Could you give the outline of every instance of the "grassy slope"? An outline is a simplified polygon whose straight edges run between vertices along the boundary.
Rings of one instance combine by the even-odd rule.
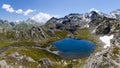
[[[56,61],[62,59],[60,57],[54,54],[48,52],[44,50],[37,49],[33,48],[15,48],[5,51],[5,54],[8,55],[14,52],[17,52],[23,55],[24,55],[28,56],[32,58],[36,61],[37,61],[42,58],[48,58],[53,61]]]
[[[68,32],[66,31],[55,31],[53,35],[48,38],[44,40],[39,41],[39,44],[44,45],[41,47],[45,47],[48,46],[53,42],[60,39],[67,37]]]
[[[75,37],[79,39],[83,39],[91,41],[95,43],[97,42],[97,41],[93,35],[91,35],[88,28],[84,28],[79,30],[78,30],[74,32]]]
[[[11,54],[15,52],[17,52],[21,55],[25,55],[30,57],[36,61],[35,63],[34,61],[34,63],[32,62],[25,62],[27,61],[23,62],[19,61],[19,64],[21,64],[25,66],[29,66],[28,67],[30,66],[30,68],[32,63],[32,68],[33,67],[37,68],[35,67],[39,64],[37,63],[36,64],[36,62],[40,61],[39,60],[43,58],[48,58],[53,62],[53,66],[49,68],[62,68],[60,67],[65,68],[70,68],[68,67],[70,63],[71,64],[72,63],[71,60],[67,60],[63,59],[56,55],[48,52],[44,50],[29,48],[12,48],[14,49],[7,50],[4,52],[6,55],[6,57]],[[5,59],[8,61],[6,62],[10,64],[13,63],[17,63],[18,61],[13,60],[9,58]],[[63,63],[62,60],[66,61],[68,64],[68,65],[64,65],[64,61]],[[58,63],[59,62],[61,63]]]

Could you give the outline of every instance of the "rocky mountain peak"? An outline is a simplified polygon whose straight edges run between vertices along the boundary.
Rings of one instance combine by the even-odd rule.
[[[109,16],[112,18],[119,19],[120,19],[120,9],[117,9],[117,10],[110,12]]]

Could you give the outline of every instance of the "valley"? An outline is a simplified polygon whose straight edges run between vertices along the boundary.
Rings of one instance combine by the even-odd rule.
[[[20,21],[18,25],[17,22],[10,22],[6,20],[0,20],[0,64],[1,68],[119,68],[120,66],[120,55],[119,51],[120,47],[120,18],[116,16],[120,15],[120,14],[116,15],[116,13],[109,14],[105,14],[96,10],[92,10],[91,12],[83,14],[73,13],[72,13],[61,18],[57,18],[53,17],[50,19],[44,24],[40,24],[37,22],[31,19],[26,20],[26,21],[21,22]],[[58,51],[55,47],[51,45],[53,42],[58,41],[66,38],[73,38],[76,40],[86,40],[90,41],[94,43],[96,47],[93,53],[90,53],[90,55],[86,57],[79,58],[69,59],[64,58],[58,55]],[[84,44],[81,44],[84,46],[85,42]],[[118,12],[118,10],[115,11]],[[75,54],[71,55],[74,56],[74,55]]]

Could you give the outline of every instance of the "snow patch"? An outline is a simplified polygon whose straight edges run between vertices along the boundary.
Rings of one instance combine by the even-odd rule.
[[[93,11],[100,13],[99,12],[99,10],[97,10],[94,8],[90,9],[90,12]]]
[[[105,43],[104,48],[106,48],[111,46],[110,43],[111,38],[112,39],[114,35],[108,36],[107,35],[105,36],[100,37],[100,40]]]
[[[89,12],[94,11],[101,15],[101,12],[100,11],[95,9],[96,8],[93,8],[89,10],[91,11]]]

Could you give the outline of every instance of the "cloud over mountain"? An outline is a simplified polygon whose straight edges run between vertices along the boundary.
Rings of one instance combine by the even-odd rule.
[[[43,22],[43,23],[50,19],[52,16],[49,14],[40,12],[40,13],[37,14],[30,19],[32,19],[38,22]]]
[[[42,23],[46,23],[50,18],[55,17],[59,17],[59,15],[52,15],[47,13],[39,12],[39,13],[35,15],[32,17],[31,18],[31,19],[36,21],[37,22]]]

